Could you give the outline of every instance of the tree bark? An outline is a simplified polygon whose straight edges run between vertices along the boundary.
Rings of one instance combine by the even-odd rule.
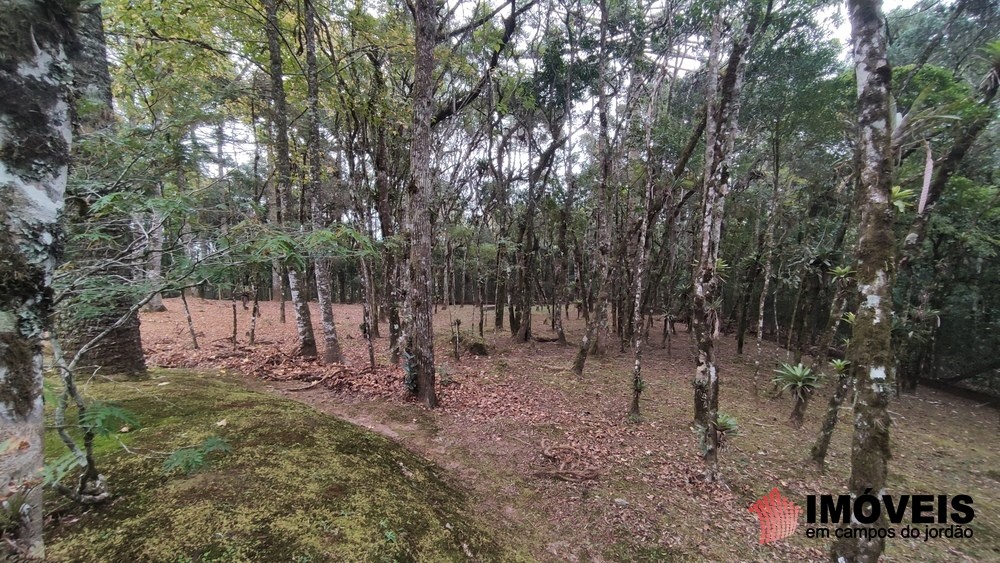
[[[70,188],[70,198],[80,203],[80,213],[70,215],[67,227],[71,232],[98,228],[107,241],[107,245],[81,245],[68,238],[66,252],[72,263],[96,268],[87,280],[83,292],[100,292],[107,297],[95,315],[81,316],[80,292],[73,290],[60,302],[57,312],[63,348],[71,357],[124,315],[129,319],[101,339],[100,343],[81,356],[78,365],[82,370],[135,377],[145,376],[146,368],[140,335],[138,316],[130,312],[134,301],[129,291],[121,286],[121,279],[133,279],[133,271],[128,260],[133,237],[130,218],[121,213],[112,213],[98,220],[88,216],[89,206],[98,198],[109,194],[115,187],[112,179],[98,172],[106,184],[95,190],[90,184],[83,190]],[[103,149],[101,141],[114,127],[111,87],[100,6],[96,5],[80,11],[76,31],[79,48],[73,51],[71,58],[74,76],[74,137],[86,141],[83,145],[78,143],[75,158],[86,160],[88,155]]]
[[[42,531],[43,408],[42,399],[42,337],[50,322],[51,280],[55,265],[59,231],[58,218],[63,206],[72,136],[70,86],[70,65],[65,54],[70,51],[72,11],[76,3],[55,1],[3,0],[0,4],[0,34],[7,40],[0,57],[0,121],[0,202],[0,298],[0,444],[13,444],[0,459],[0,501],[24,500],[18,525],[9,542],[0,543],[0,556],[44,558]]]
[[[890,93],[891,73],[886,54],[886,37],[880,0],[848,0],[848,7],[852,28],[852,44],[857,84],[860,226],[856,250],[857,294],[859,307],[853,327],[852,342],[848,352],[849,370],[856,383],[856,395],[849,489],[855,498],[869,490],[881,495],[886,486],[891,420],[887,409],[895,381],[891,345],[892,267],[894,263],[893,207],[890,203],[892,176],[890,116]],[[874,533],[852,537],[837,539],[832,548],[832,557],[852,562],[877,562],[884,548],[885,540]],[[874,529],[886,525],[884,513],[875,523],[850,526]]]
[[[719,479],[718,460],[719,435],[717,429],[719,370],[715,356],[715,339],[719,330],[719,312],[716,307],[720,297],[722,281],[717,272],[725,201],[729,188],[728,162],[731,157],[735,140],[746,55],[760,22],[760,12],[752,8],[746,24],[734,40],[724,73],[720,77],[718,58],[722,21],[721,14],[714,19],[710,49],[707,91],[708,106],[706,122],[706,151],[703,183],[702,224],[697,264],[693,280],[693,309],[692,322],[696,336],[697,356],[694,383],[695,422],[701,433],[701,451],[705,464],[704,479],[711,481]]]
[[[280,33],[277,11],[277,0],[263,0],[267,19],[266,32],[270,64],[269,69],[271,81],[272,116],[275,132],[274,148],[276,164],[276,189],[277,199],[288,204],[291,182],[291,167],[289,147],[286,98],[284,88]],[[288,267],[288,283],[296,319],[296,325],[299,342],[299,354],[305,357],[314,357],[318,354],[311,321],[311,316],[303,291],[300,273],[293,267]],[[283,210],[286,219],[292,216],[290,206]],[[283,219],[279,214],[278,225],[284,224]]]
[[[410,376],[414,394],[428,408],[436,408],[434,347],[432,320],[433,293],[432,232],[430,216],[430,207],[433,194],[433,180],[431,168],[431,120],[433,116],[433,73],[435,65],[434,51],[438,28],[437,5],[433,0],[416,0],[413,4],[415,43],[415,58],[412,90],[413,106],[413,119],[410,155],[411,181],[408,189],[409,203],[409,260],[408,267],[409,285],[406,298],[407,316],[405,345],[408,349],[407,370]]]
[[[318,66],[316,56],[316,20],[315,5],[313,1],[305,0],[305,22],[307,105],[308,137],[307,141],[308,179],[308,188],[311,198],[313,228],[322,228],[326,226],[320,200],[322,158],[320,148],[320,134]],[[328,260],[318,256],[314,263],[317,299],[320,309],[324,343],[323,362],[327,364],[342,362],[341,348],[337,334],[331,295],[332,287]]]

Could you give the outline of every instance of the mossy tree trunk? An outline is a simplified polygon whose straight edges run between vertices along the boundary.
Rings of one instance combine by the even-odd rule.
[[[286,206],[284,219],[292,218],[290,199],[291,173],[288,132],[287,107],[284,87],[282,55],[277,0],[264,0],[266,15],[266,32],[269,56],[269,69],[271,84],[272,118],[275,132],[274,146],[276,175],[275,176],[277,200],[274,205],[279,205],[283,200]],[[310,313],[304,292],[303,276],[295,267],[289,266],[287,270],[289,288],[295,313],[299,345],[298,353],[304,357],[314,357],[318,354]],[[279,215],[278,224],[288,223]]]
[[[70,113],[70,64],[65,54],[70,51],[72,12],[77,3],[57,1],[3,0],[0,4],[0,36],[6,39],[0,58],[0,126],[0,257],[0,371],[0,470],[0,500],[8,506],[17,502],[18,524],[14,530],[5,530],[0,545],[0,557],[44,557],[42,530],[43,409],[42,394],[42,335],[48,327],[51,302],[50,284],[56,261],[57,242],[60,237],[58,221],[66,186],[72,130]]]
[[[892,268],[894,264],[893,208],[890,202],[892,180],[891,139],[889,121],[891,71],[886,56],[886,37],[880,0],[849,0],[848,7],[852,29],[852,44],[857,84],[857,95],[859,186],[858,203],[860,211],[859,239],[856,248],[857,296],[859,304],[849,350],[850,371],[856,383],[856,395],[849,490],[854,497],[870,492],[881,495],[886,486],[891,421],[888,406],[893,389],[894,372],[891,345]],[[832,556],[839,560],[854,562],[876,562],[883,551],[885,540],[872,533],[871,541],[864,537],[839,539],[832,545]],[[885,515],[872,524],[851,524],[860,527],[875,528],[885,525]]]

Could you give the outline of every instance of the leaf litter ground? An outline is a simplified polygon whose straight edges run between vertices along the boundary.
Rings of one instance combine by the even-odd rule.
[[[625,417],[630,391],[632,358],[614,343],[603,357],[590,359],[582,379],[568,371],[584,328],[580,319],[566,321],[569,347],[553,342],[512,343],[508,331],[493,333],[493,316],[487,311],[485,341],[492,353],[484,357],[464,352],[456,361],[450,327],[457,318],[463,327],[478,327],[478,313],[470,306],[452,306],[435,314],[440,409],[431,412],[410,401],[403,390],[403,371],[388,364],[388,337],[375,338],[377,367],[369,366],[367,342],[360,333],[361,305],[336,305],[335,312],[346,364],[328,365],[295,357],[295,322],[289,305],[287,323],[279,323],[278,303],[262,303],[254,346],[248,344],[249,313],[237,305],[237,342],[232,342],[232,302],[189,299],[200,349],[193,349],[179,299],[167,299],[168,312],[142,315],[142,331],[149,364],[166,367],[218,368],[242,380],[246,385],[292,398],[381,433],[448,469],[470,496],[480,514],[543,561],[826,561],[829,541],[806,538],[802,530],[787,540],[758,546],[758,524],[746,507],[774,487],[802,506],[808,494],[845,493],[850,460],[850,407],[843,409],[824,476],[806,461],[832,386],[828,383],[811,403],[804,427],[795,431],[785,423],[791,409],[790,398],[755,399],[752,382],[755,350],[737,356],[733,339],[724,336],[719,345],[722,384],[719,408],[737,417],[741,434],[728,438],[721,454],[724,482],[704,484],[691,419],[693,361],[689,334],[673,335],[669,348],[661,345],[657,329],[644,353],[643,374],[648,386],[643,395],[641,424],[629,423]],[[917,394],[903,396],[891,405],[894,425],[890,488],[899,494],[972,494],[976,509],[973,539],[890,540],[886,561],[1000,561],[1000,418],[991,406],[923,388]],[[766,384],[774,367],[787,360],[785,351],[765,341],[760,380]],[[542,340],[551,340],[544,311],[535,310],[533,327]]]

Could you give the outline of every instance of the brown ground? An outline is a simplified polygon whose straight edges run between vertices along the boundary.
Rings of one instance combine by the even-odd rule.
[[[487,312],[486,342],[493,348],[490,357],[454,356],[448,339],[450,321],[461,319],[463,333],[478,325],[472,307],[452,307],[437,314],[440,409],[431,412],[405,399],[401,371],[387,366],[387,326],[375,343],[378,367],[371,371],[364,339],[360,336],[361,306],[339,304],[334,310],[349,366],[326,366],[294,359],[295,325],[290,305],[287,324],[278,323],[278,303],[263,303],[255,347],[246,344],[250,313],[238,305],[238,344],[232,344],[232,302],[189,299],[201,350],[193,350],[179,299],[168,299],[168,312],[142,315],[142,331],[149,364],[167,367],[220,367],[251,385],[293,398],[386,435],[447,468],[471,496],[483,519],[493,524],[508,541],[526,545],[539,560],[550,561],[794,561],[825,560],[830,540],[808,539],[801,529],[787,541],[758,546],[758,524],[746,507],[774,487],[803,507],[805,494],[843,494],[849,469],[850,438],[842,415],[824,476],[805,461],[832,386],[827,384],[808,410],[805,427],[795,431],[786,424],[791,399],[755,400],[751,383],[755,350],[752,342],[744,356],[736,356],[734,340],[725,337],[720,344],[722,410],[738,417],[741,433],[729,439],[721,454],[724,484],[705,484],[699,480],[701,465],[691,428],[693,362],[688,334],[675,335],[671,353],[655,341],[644,353],[643,423],[626,422],[632,363],[631,354],[612,353],[589,361],[582,380],[568,372],[583,330],[582,320],[567,323],[571,346],[539,342],[512,344],[508,332],[492,333],[493,316]],[[976,510],[972,539],[890,540],[886,561],[1000,561],[1000,444],[997,412],[986,405],[930,390],[896,400],[891,407],[894,422],[890,493],[970,494]],[[765,342],[762,381],[786,353]],[[543,312],[536,312],[533,325],[538,336],[550,336]],[[312,304],[317,338],[321,339],[316,304]]]

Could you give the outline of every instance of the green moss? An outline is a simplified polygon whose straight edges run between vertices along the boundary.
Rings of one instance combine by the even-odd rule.
[[[251,391],[213,375],[179,371],[156,371],[153,381],[134,383],[106,383],[90,386],[91,395],[115,402],[139,416],[143,427],[124,435],[135,455],[118,448],[99,458],[100,468],[108,477],[118,500],[104,509],[82,515],[78,523],[50,528],[46,552],[59,561],[363,561],[468,560],[467,551],[480,561],[514,559],[493,540],[492,533],[475,522],[466,509],[464,495],[442,479],[439,469],[386,438],[324,415],[298,403]],[[232,445],[231,454],[211,457],[207,466],[191,475],[167,477],[159,470],[166,452],[196,444],[215,433]],[[49,449],[55,458],[62,450]]]

